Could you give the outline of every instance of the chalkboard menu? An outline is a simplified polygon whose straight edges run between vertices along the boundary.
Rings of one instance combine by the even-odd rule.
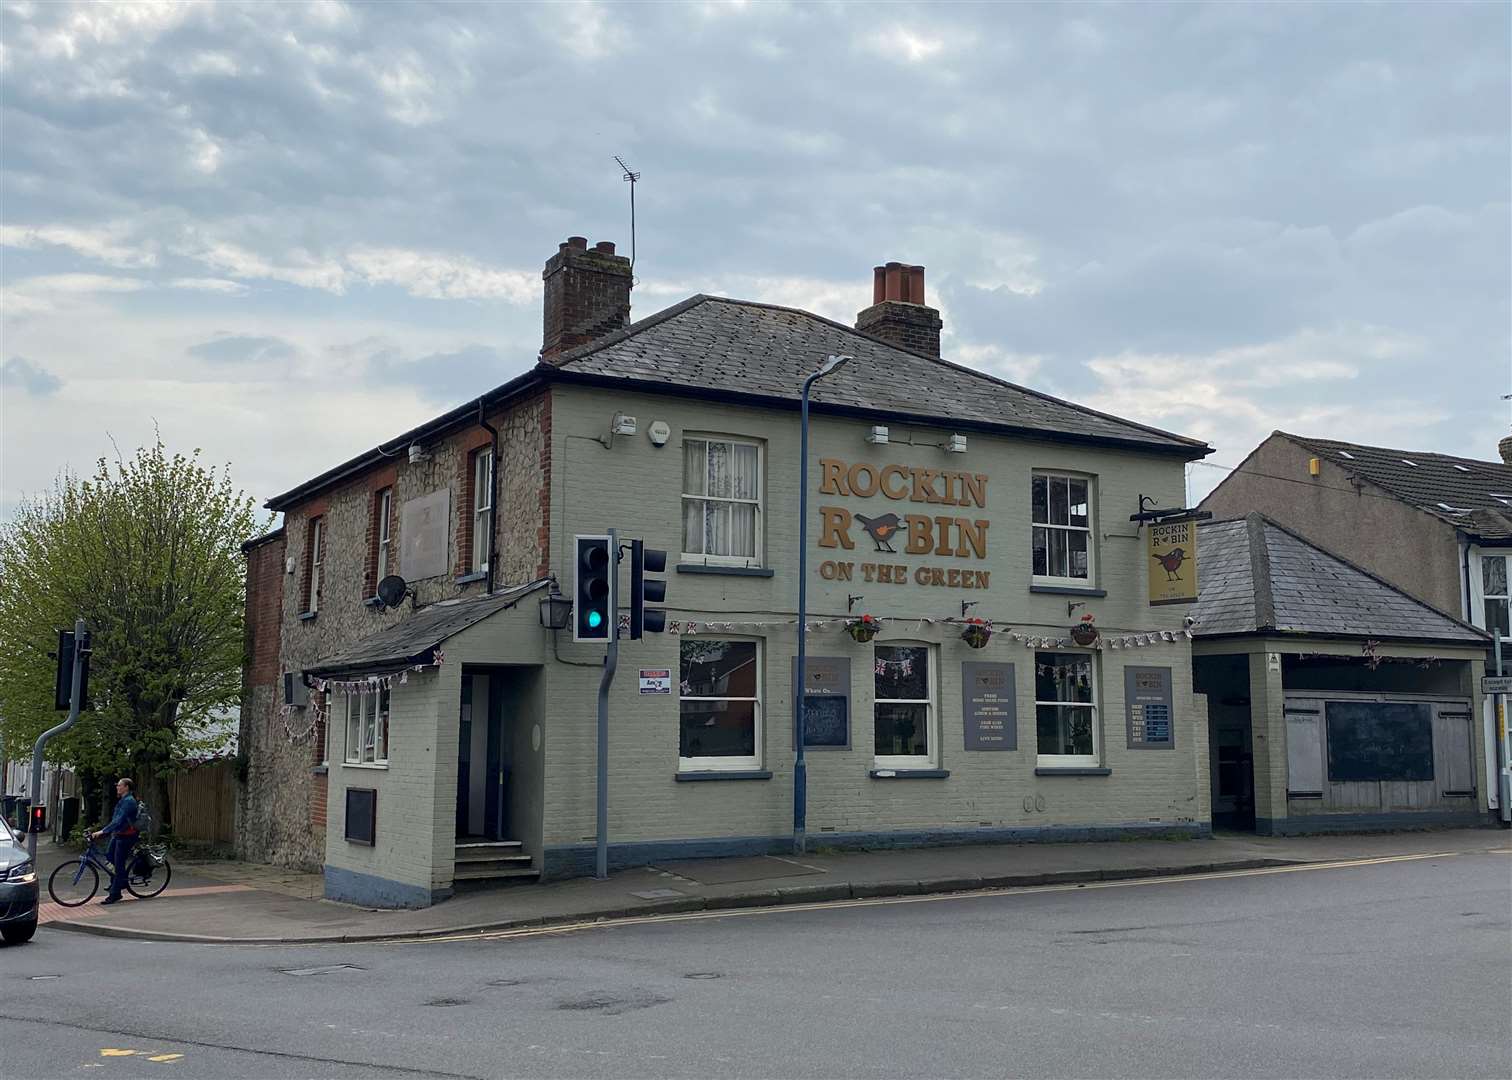
[[[1129,749],[1169,749],[1174,747],[1174,726],[1172,688],[1172,669],[1168,667],[1131,667],[1124,668],[1125,682],[1125,701],[1128,744]]]
[[[1014,665],[1007,663],[962,661],[962,684],[964,731],[964,749],[968,751],[1017,750],[1016,690]]]
[[[368,846],[374,846],[376,831],[376,790],[369,788],[346,788],[345,839],[351,842]]]
[[[1425,703],[1349,701],[1326,701],[1325,708],[1327,739],[1328,779],[1333,782],[1362,781],[1431,781],[1434,777],[1432,726],[1429,706]]]
[[[810,749],[850,749],[850,661],[848,657],[828,657],[806,656],[805,661],[805,691],[803,697],[805,709],[804,746]],[[792,674],[796,681],[797,661],[795,656],[792,660]],[[794,738],[796,743],[797,715],[794,719]]]

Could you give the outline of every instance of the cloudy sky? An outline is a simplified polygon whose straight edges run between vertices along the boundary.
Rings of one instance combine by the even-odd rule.
[[[627,193],[612,155],[640,170],[636,317],[700,291],[796,305],[848,322],[870,301],[870,266],[891,259],[926,264],[950,357],[1060,395],[1211,441],[1216,462],[1233,464],[1272,429],[1491,458],[1508,425],[1512,167],[1512,8],[1505,4],[1075,6],[737,3],[492,5],[7,3],[0,18],[3,437],[0,515],[64,469],[151,439],[154,423],[174,450],[201,447],[261,499],[529,367],[540,345],[540,265],[570,233],[629,244]],[[1194,467],[1194,494],[1224,474]]]

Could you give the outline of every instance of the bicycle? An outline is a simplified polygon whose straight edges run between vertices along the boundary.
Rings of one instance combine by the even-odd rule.
[[[98,892],[101,871],[109,878],[113,873],[113,866],[91,837],[78,860],[63,863],[54,869],[48,880],[48,890],[54,902],[66,907],[77,907],[86,903]],[[150,899],[162,893],[169,883],[171,870],[164,845],[139,842],[133,851],[126,886],[127,891],[139,899]]]

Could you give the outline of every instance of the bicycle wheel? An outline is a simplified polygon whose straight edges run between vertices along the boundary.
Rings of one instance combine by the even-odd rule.
[[[54,901],[62,906],[73,907],[83,905],[95,895],[99,887],[99,874],[94,865],[86,861],[64,863],[55,868],[48,880],[48,891]]]
[[[139,899],[150,899],[160,894],[167,886],[171,877],[171,867],[165,857],[161,863],[157,863],[144,853],[140,857],[134,858],[127,882],[126,890]]]

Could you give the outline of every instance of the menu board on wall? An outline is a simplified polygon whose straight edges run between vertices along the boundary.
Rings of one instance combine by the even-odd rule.
[[[805,661],[805,692],[803,696],[805,707],[805,747],[812,749],[848,749],[850,745],[849,707],[850,687],[850,661],[848,657],[830,657],[806,656]],[[796,681],[797,663],[795,656],[792,660],[792,674]],[[794,719],[794,739],[796,743],[797,715]]]
[[[1014,667],[1011,663],[963,661],[962,666],[962,683],[964,730],[964,750],[1017,750],[1016,689]]]
[[[1131,667],[1124,668],[1126,720],[1129,749],[1168,749],[1174,747],[1174,726],[1172,688],[1172,669],[1168,667]]]

